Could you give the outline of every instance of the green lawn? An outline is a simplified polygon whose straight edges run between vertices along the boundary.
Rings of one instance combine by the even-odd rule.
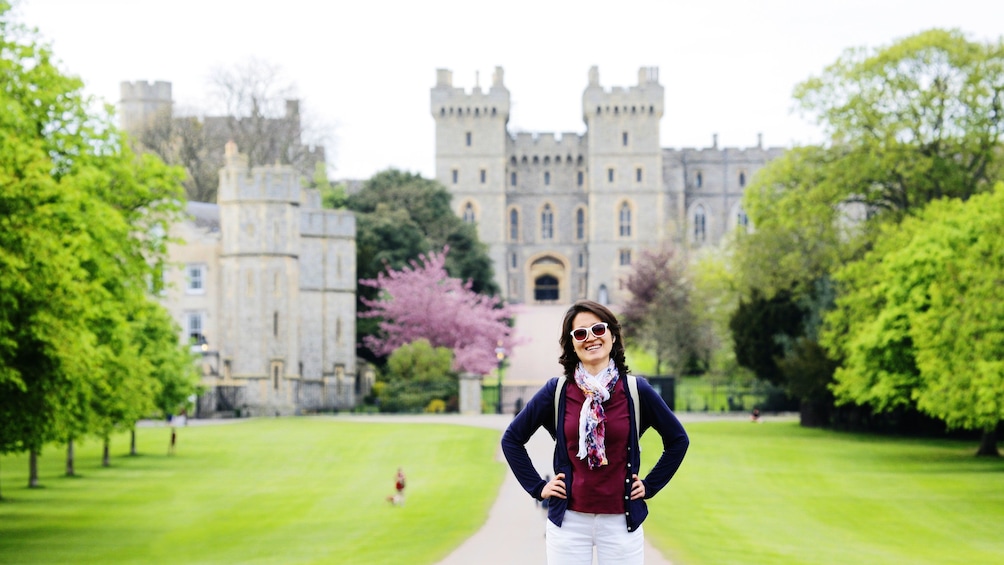
[[[984,564],[1004,562],[1004,460],[975,459],[976,442],[900,439],[844,434],[801,428],[795,423],[706,422],[687,425],[692,442],[689,455],[669,488],[651,501],[651,514],[645,525],[649,539],[679,565],[768,564]],[[658,453],[657,435],[645,436],[643,461],[651,465],[645,454]]]
[[[0,505],[0,563],[310,563],[435,564],[482,525],[507,469],[495,460],[498,431],[449,425],[358,423],[329,418],[243,420],[238,424],[181,428],[177,456],[167,457],[168,428],[139,429],[140,457],[126,457],[126,436],[113,439],[113,468],[100,468],[96,441],[78,448],[78,479],[63,477],[63,450],[47,449],[41,460],[42,489],[26,490],[26,457],[0,457],[3,501]],[[1001,562],[1004,555],[1004,461],[974,458],[975,442],[881,438],[802,429],[796,423],[719,421],[687,424],[693,446],[671,487],[651,501],[652,513],[645,525],[648,538],[678,565],[769,564],[976,564]],[[385,504],[399,464],[409,476],[408,503],[398,509]],[[650,466],[659,451],[656,434],[644,437],[643,461]]]
[[[499,432],[453,425],[356,423],[321,418],[257,419],[230,425],[190,426],[179,430],[177,456],[167,457],[168,428],[139,428],[140,457],[127,457],[127,437],[114,437],[112,468],[101,468],[97,441],[78,447],[77,470],[82,478],[64,478],[64,451],[48,447],[40,460],[42,489],[27,489],[27,457],[0,457],[0,564],[218,563],[435,563],[481,527],[506,471],[504,465],[495,461]],[[393,492],[393,479],[399,465],[408,475],[407,502],[403,507],[391,507],[384,499]]]

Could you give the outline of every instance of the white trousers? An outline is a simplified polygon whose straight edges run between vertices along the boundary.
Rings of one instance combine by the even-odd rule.
[[[632,533],[627,530],[624,514],[589,514],[566,510],[561,528],[546,520],[546,548],[548,565],[588,565],[592,563],[594,545],[599,565],[644,565],[644,534],[641,526]]]

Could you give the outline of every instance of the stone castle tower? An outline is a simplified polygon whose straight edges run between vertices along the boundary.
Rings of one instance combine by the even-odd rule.
[[[487,94],[476,84],[471,92],[453,86],[450,70],[438,69],[436,85],[431,89],[431,111],[436,124],[436,178],[451,191],[457,215],[477,226],[480,239],[488,246],[498,283],[508,301],[519,303],[569,302],[583,297],[614,304],[626,298],[623,283],[639,253],[668,241],[691,249],[718,243],[728,230],[747,225],[740,204],[743,190],[752,174],[770,159],[784,152],[783,148],[755,149],[718,148],[677,150],[660,148],[660,123],[664,108],[664,90],[655,67],[640,68],[636,87],[603,89],[596,66],[590,69],[581,105],[587,133],[520,133],[513,136],[508,131],[509,93],[503,82],[503,69],[497,66]]]

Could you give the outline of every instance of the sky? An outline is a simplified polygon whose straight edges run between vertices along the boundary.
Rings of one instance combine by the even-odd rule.
[[[998,40],[1004,33],[1004,0],[820,0],[616,1],[514,0],[490,3],[473,1],[289,0],[267,2],[256,0],[21,0],[15,8],[18,20],[36,28],[51,46],[64,71],[83,79],[86,92],[117,105],[120,81],[171,81],[176,108],[210,109],[209,78],[214,69],[232,68],[254,58],[279,67],[301,101],[302,113],[324,132],[331,178],[364,179],[389,166],[434,177],[434,122],[430,112],[430,94],[438,68],[452,69],[454,86],[471,90],[479,74],[481,87],[489,87],[494,67],[502,66],[511,101],[509,131],[584,133],[581,100],[591,66],[598,66],[601,86],[636,86],[639,67],[657,66],[665,94],[665,110],[661,123],[662,147],[708,147],[717,133],[720,147],[751,147],[762,132],[764,145],[785,147],[821,141],[822,133],[810,118],[795,112],[791,95],[795,85],[820,73],[850,47],[878,48],[932,27],[959,28],[977,41]]]

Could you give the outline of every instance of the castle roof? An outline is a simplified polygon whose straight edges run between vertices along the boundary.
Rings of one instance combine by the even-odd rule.
[[[209,229],[213,231],[219,230],[220,226],[220,216],[218,204],[201,202],[189,201],[186,207],[186,211],[192,219],[194,223],[197,227]]]

